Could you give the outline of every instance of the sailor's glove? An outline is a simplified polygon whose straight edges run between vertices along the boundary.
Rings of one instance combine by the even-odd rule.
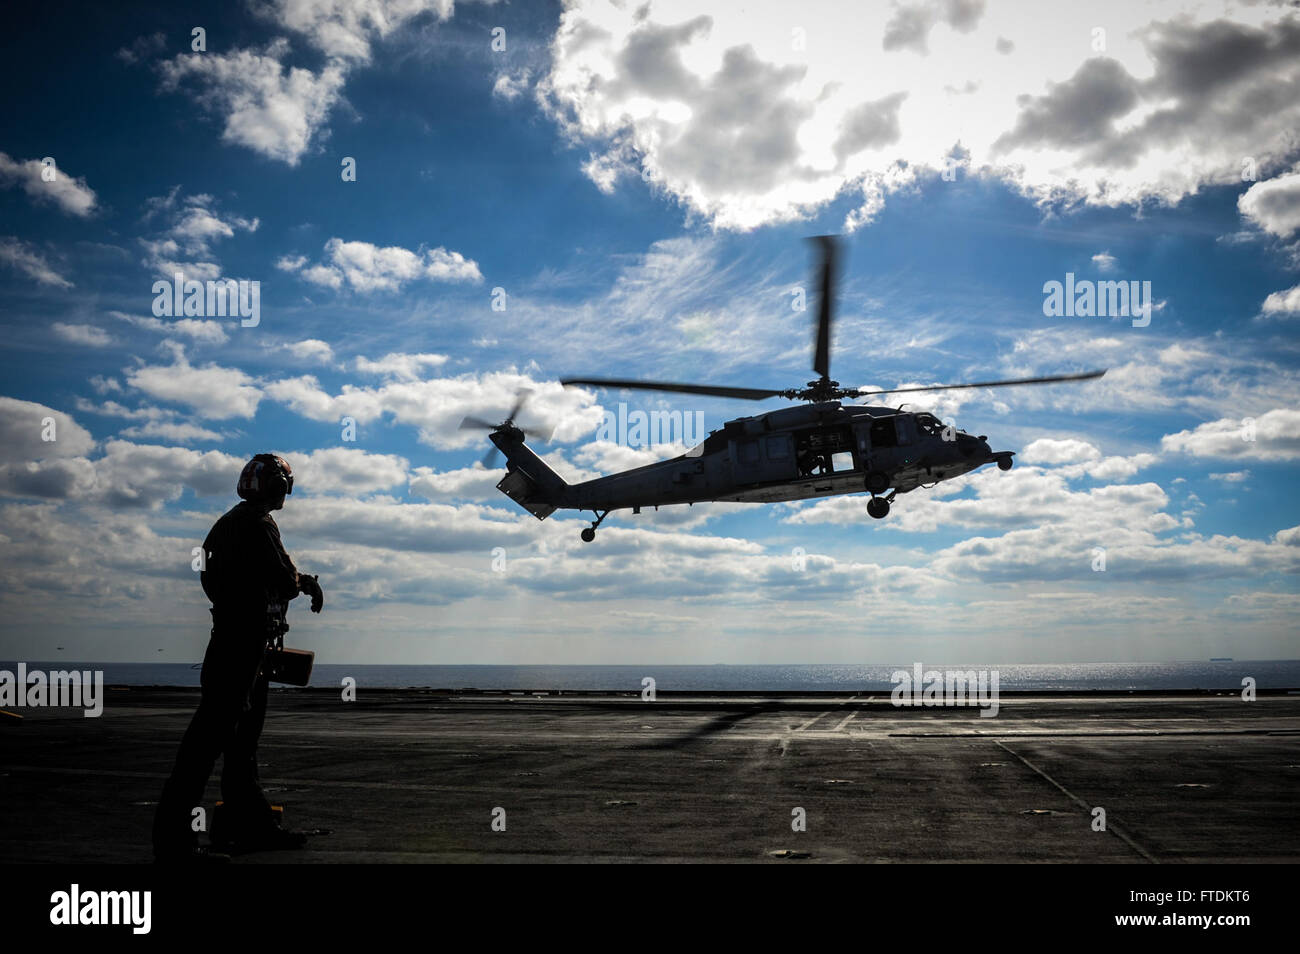
[[[311,603],[310,608],[313,613],[320,613],[323,603],[323,592],[318,582],[318,577],[314,575],[298,574],[299,592],[311,596]]]

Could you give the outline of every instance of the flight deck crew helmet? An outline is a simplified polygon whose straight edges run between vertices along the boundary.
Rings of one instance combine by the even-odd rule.
[[[240,498],[251,501],[274,500],[292,493],[293,479],[291,468],[283,458],[270,454],[258,454],[246,464],[241,472],[237,486],[237,493]]]

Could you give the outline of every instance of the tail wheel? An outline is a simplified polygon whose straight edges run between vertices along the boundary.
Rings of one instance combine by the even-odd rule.
[[[884,498],[877,497],[873,497],[868,501],[867,508],[868,514],[875,519],[882,519],[890,512],[890,502]]]

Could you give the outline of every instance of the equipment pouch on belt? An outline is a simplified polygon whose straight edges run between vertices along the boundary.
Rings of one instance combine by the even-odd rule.
[[[314,661],[314,653],[310,651],[283,648],[283,637],[290,627],[287,621],[287,604],[273,604],[268,605],[267,624],[268,648],[263,664],[263,670],[269,681],[289,685],[304,687],[308,685]]]

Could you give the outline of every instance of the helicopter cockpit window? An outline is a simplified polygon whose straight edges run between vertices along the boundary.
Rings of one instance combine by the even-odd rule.
[[[925,435],[939,435],[943,429],[943,424],[934,415],[927,413],[920,413],[913,416],[915,422],[920,432]]]
[[[873,448],[897,447],[897,436],[895,428],[895,423],[892,417],[886,417],[873,420],[870,426],[870,440]]]

